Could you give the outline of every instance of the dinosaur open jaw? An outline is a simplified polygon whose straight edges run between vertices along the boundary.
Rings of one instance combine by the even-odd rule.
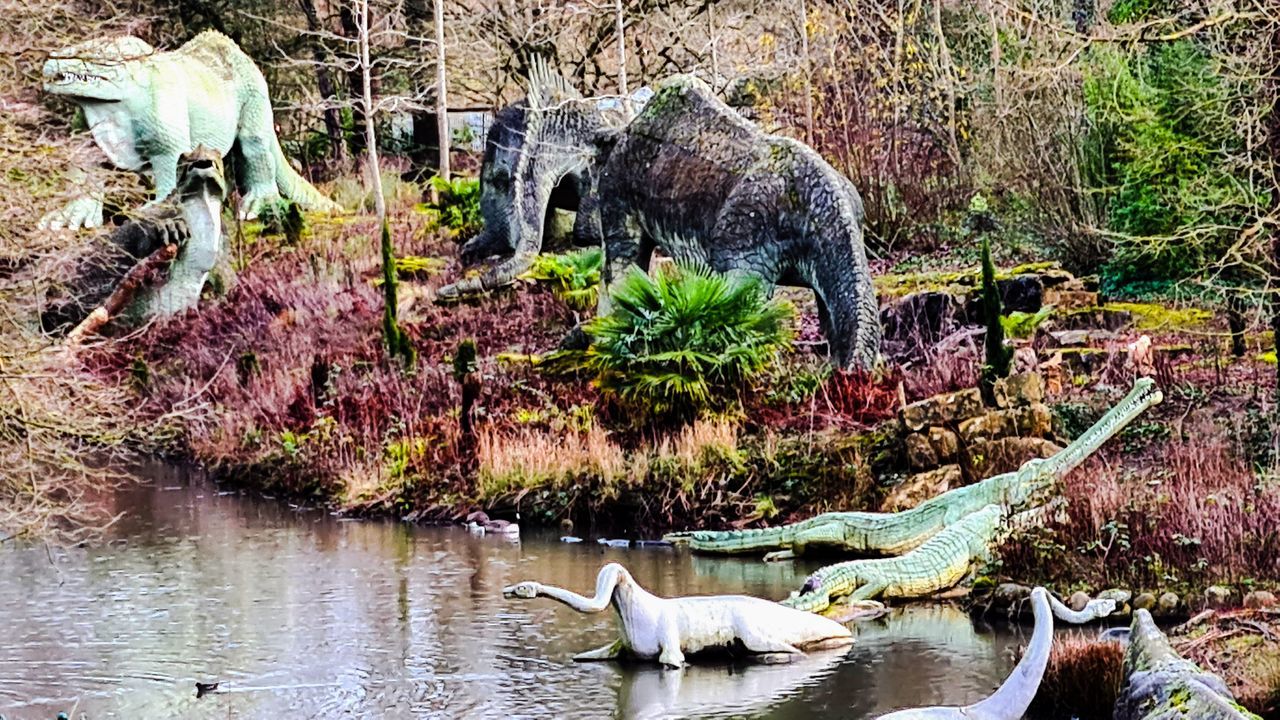
[[[60,85],[80,84],[85,85],[98,85],[106,79],[101,76],[85,73],[78,73],[67,71],[62,71],[57,77],[53,84]]]

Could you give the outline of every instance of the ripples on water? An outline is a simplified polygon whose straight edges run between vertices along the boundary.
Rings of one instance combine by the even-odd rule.
[[[990,692],[1011,669],[1013,636],[974,627],[963,613],[944,607],[916,607],[858,627],[857,643],[850,649],[813,655],[790,665],[693,667],[677,672],[570,661],[575,653],[605,644],[616,636],[614,614],[580,615],[550,600],[504,601],[502,586],[530,578],[588,593],[603,562],[624,562],[642,585],[661,595],[740,592],[778,599],[800,584],[810,565],[696,557],[663,549],[625,550],[558,543],[554,537],[527,533],[520,544],[445,528],[417,528],[395,523],[351,522],[218,492],[217,488],[170,474],[114,499],[127,514],[104,547],[48,552],[42,547],[0,551],[0,712],[8,718],[45,720],[73,707],[91,719],[368,718],[646,718],[685,717],[860,718],[907,705],[972,702]],[[221,680],[223,691],[196,699],[195,681]]]

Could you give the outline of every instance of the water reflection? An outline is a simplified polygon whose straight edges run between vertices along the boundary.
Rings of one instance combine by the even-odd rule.
[[[635,668],[621,674],[622,679],[618,695],[618,717],[630,720],[653,720],[659,718],[696,718],[759,713],[806,688],[818,685],[845,658],[846,650],[817,652],[786,664],[774,665],[733,665],[689,666],[677,671],[666,671],[654,668]]]
[[[45,720],[74,706],[91,718],[189,718],[352,717],[389,718],[826,717],[859,718],[905,705],[970,702],[992,690],[1012,665],[1009,635],[977,633],[963,614],[938,608],[917,608],[860,627],[854,647],[783,666],[696,667],[676,673],[607,664],[573,664],[572,655],[617,637],[613,614],[582,615],[550,601],[515,603],[501,599],[501,587],[528,578],[587,592],[604,562],[622,561],[642,584],[657,594],[746,593],[777,598],[796,586],[810,568],[730,558],[698,558],[664,549],[626,550],[558,543],[554,536],[527,535],[518,545],[453,529],[412,528],[394,523],[343,522],[320,513],[223,494],[213,487],[166,475],[150,486],[117,496],[118,509],[129,511],[104,547],[48,553],[43,547],[0,550],[0,714]],[[220,692],[196,699],[195,681],[221,680]]]

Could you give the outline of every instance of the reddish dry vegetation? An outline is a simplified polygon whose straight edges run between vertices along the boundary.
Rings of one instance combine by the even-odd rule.
[[[1043,678],[1030,709],[1030,716],[1053,720],[1077,717],[1086,720],[1100,720],[1110,718],[1123,681],[1124,647],[1118,642],[1098,642],[1079,633],[1055,636]]]
[[[370,220],[324,224],[299,248],[281,248],[264,239],[246,247],[253,256],[227,296],[204,304],[199,312],[152,325],[120,342],[106,344],[85,355],[92,369],[109,380],[127,382],[137,390],[145,417],[177,420],[182,428],[177,453],[211,468],[217,476],[263,489],[377,512],[452,511],[474,502],[478,494],[476,441],[459,437],[460,386],[453,376],[452,358],[461,339],[476,340],[481,389],[475,412],[478,434],[489,442],[518,442],[531,432],[566,438],[583,432],[582,421],[598,424],[620,448],[656,447],[670,434],[660,429],[638,430],[599,400],[586,377],[548,378],[520,359],[498,359],[499,354],[543,353],[554,349],[578,318],[553,293],[528,283],[472,303],[446,307],[431,303],[429,289],[459,275],[452,241],[426,230],[422,219],[412,214],[392,222],[399,253],[448,258],[445,271],[430,278],[401,278],[401,322],[418,353],[418,364],[408,371],[389,359],[382,345],[382,304],[375,228]],[[891,417],[897,405],[898,376],[836,373],[819,390],[815,400],[792,406],[747,392],[747,429],[853,427]],[[662,505],[693,503],[679,514],[694,517],[717,497],[701,498],[701,490]]]
[[[1196,618],[1171,632],[1173,646],[1184,656],[1223,678],[1239,703],[1251,711],[1269,720],[1280,718],[1280,608],[1217,612]]]
[[[358,470],[380,471],[384,446],[403,440],[408,450],[401,476],[426,475],[442,480],[437,490],[457,489],[462,479],[456,415],[460,393],[452,375],[451,358],[461,338],[475,338],[481,354],[482,412],[500,420],[520,405],[544,405],[563,409],[592,399],[588,388],[553,389],[531,369],[500,365],[489,356],[503,351],[539,352],[554,348],[573,316],[552,296],[536,288],[449,309],[412,296],[412,282],[402,288],[402,322],[419,353],[419,365],[408,373],[389,361],[381,344],[382,295],[372,281],[376,274],[376,238],[371,223],[352,223],[328,248],[364,241],[370,252],[349,260],[332,254],[318,261],[310,252],[282,250],[254,260],[227,297],[173,321],[152,326],[127,341],[107,346],[91,359],[99,372],[134,383],[144,400],[144,409],[153,417],[182,415],[186,450],[193,459],[281,491],[330,497],[338,492],[338,481]],[[440,250],[441,239],[418,240],[423,230],[411,221],[397,223],[401,252]]]
[[[1063,494],[1070,501],[1063,517],[1044,532],[1023,536],[1008,544],[1002,552],[1005,571],[1019,577],[1151,589],[1200,587],[1217,582],[1247,584],[1250,580],[1271,581],[1280,576],[1280,486],[1259,478],[1245,460],[1243,451],[1213,422],[1206,418],[1184,428],[1181,437],[1175,424],[1172,437],[1153,441],[1142,456],[1121,464],[1114,446],[1066,477]],[[1123,436],[1112,443],[1125,443]]]

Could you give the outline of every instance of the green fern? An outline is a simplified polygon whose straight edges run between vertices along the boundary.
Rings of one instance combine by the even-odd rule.
[[[481,217],[479,204],[480,194],[480,184],[477,178],[455,178],[449,181],[434,175],[430,180],[432,188],[437,192],[438,201],[427,205],[439,213],[440,224],[465,237],[475,234],[480,230],[483,222]]]
[[[603,260],[603,251],[599,248],[589,248],[577,252],[555,255],[549,254],[539,255],[531,267],[523,276],[552,284],[557,295],[575,310],[587,310],[597,305]]]

